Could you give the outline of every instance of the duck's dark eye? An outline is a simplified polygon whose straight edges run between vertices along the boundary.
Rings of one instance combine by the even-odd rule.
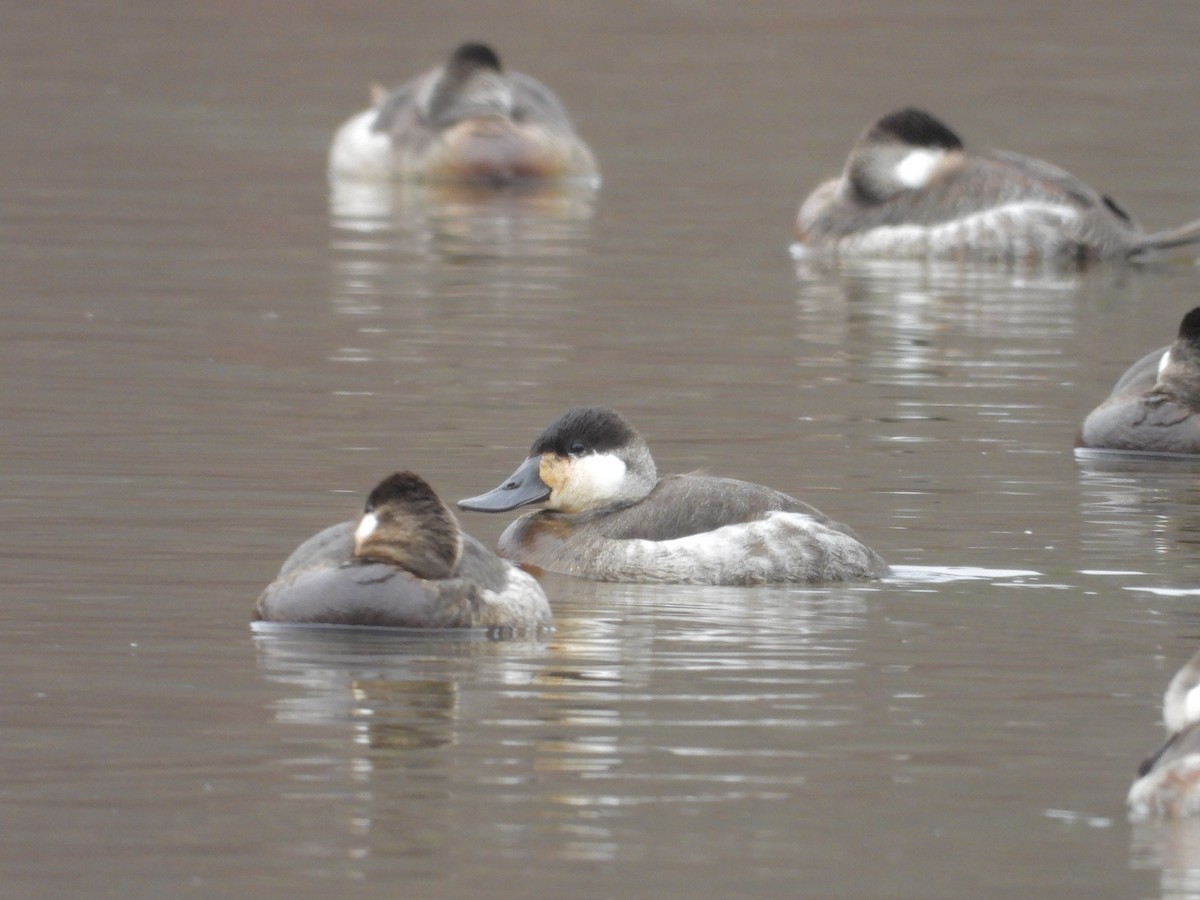
[[[570,454],[575,455],[582,454],[586,449],[585,444],[581,441],[573,441],[568,448]]]

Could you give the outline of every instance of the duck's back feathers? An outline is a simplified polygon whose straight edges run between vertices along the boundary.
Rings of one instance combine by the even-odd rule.
[[[343,522],[325,528],[304,541],[287,557],[276,577],[277,581],[290,578],[301,570],[323,567],[335,567],[353,558],[355,522]]]
[[[1169,353],[1170,347],[1162,347],[1145,355],[1128,368],[1117,381],[1110,393],[1108,399],[1132,393],[1139,393],[1150,390],[1155,385],[1164,354]]]
[[[730,524],[756,521],[775,511],[799,512],[825,524],[829,519],[814,508],[784,493],[762,485],[728,478],[696,474],[681,474],[662,477],[645,499],[634,507],[612,510],[600,510],[575,516],[578,523],[592,525],[605,537],[615,539],[667,540],[705,533]]]

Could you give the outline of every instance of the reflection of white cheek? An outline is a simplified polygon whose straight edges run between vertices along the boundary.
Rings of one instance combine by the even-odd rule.
[[[374,531],[378,523],[376,516],[372,513],[366,513],[359,522],[354,535],[356,544],[360,544],[368,538]]]

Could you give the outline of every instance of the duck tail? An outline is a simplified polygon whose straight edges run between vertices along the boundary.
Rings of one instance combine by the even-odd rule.
[[[1170,249],[1200,242],[1200,218],[1176,227],[1144,235],[1132,249],[1130,255],[1137,256]]]

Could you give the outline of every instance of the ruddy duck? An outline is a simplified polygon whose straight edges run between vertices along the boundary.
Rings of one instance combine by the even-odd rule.
[[[545,595],[533,577],[500,559],[473,538],[460,531],[453,516],[426,482],[411,472],[399,472],[383,480],[370,493],[360,520],[331,526],[303,542],[285,562],[279,574],[258,598],[253,619],[274,622],[426,628],[478,627],[523,630],[550,626],[551,614]]]
[[[1164,697],[1164,722],[1169,736],[1161,748],[1142,763],[1127,798],[1131,817],[1138,820],[1190,816],[1200,813],[1200,651],[1183,666],[1170,683]]]
[[[1047,162],[1003,150],[970,151],[946,125],[924,111],[908,108],[886,116],[867,129],[853,146],[841,177],[822,184],[803,202],[796,221],[794,254],[801,257],[810,249],[852,258],[979,260],[1081,264],[1096,260],[1131,258],[1200,240],[1200,219],[1166,232],[1146,233],[1109,197],[1100,195],[1077,178]]]
[[[779,582],[818,583],[875,578],[888,574],[887,564],[848,528],[786,494],[756,484],[696,474],[658,476],[647,443],[619,414],[603,406],[574,408],[550,425],[534,442],[527,460],[496,490],[457,503],[462,509],[499,513],[545,500],[550,508],[526,514],[508,526],[499,540],[498,553],[522,565],[604,581],[738,585]]]
[[[1182,320],[1175,343],[1169,347],[1156,350],[1134,363],[1120,378],[1107,399],[1085,418],[1076,441],[1076,447],[1115,450],[1178,454],[1200,454],[1200,306],[1190,311]]]
[[[329,169],[332,176],[371,179],[399,179],[503,184],[523,180],[599,180],[591,149],[575,133],[563,105],[549,88],[526,74],[503,70],[497,54],[485,44],[465,43],[457,48],[446,63],[388,93],[378,87],[373,91],[372,108],[353,116],[337,132],[330,150]]]

